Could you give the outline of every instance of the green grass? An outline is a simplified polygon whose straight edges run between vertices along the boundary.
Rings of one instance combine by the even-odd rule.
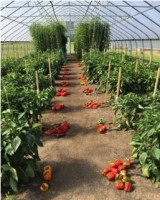
[[[136,53],[136,51],[131,51],[133,52],[126,51],[128,52],[124,52],[128,55],[132,55],[130,56],[136,57],[142,59],[143,55],[139,52]],[[154,62],[158,62],[159,64],[160,60],[160,53],[155,53],[153,50],[152,55],[153,55],[152,58],[153,63]],[[145,52],[144,50],[144,60],[146,60],[150,61],[150,59],[151,55],[150,57],[150,52]],[[123,51],[119,49],[119,52],[121,52]],[[118,49],[115,51],[118,52]]]
[[[153,52],[153,54],[152,61],[155,62],[160,62],[160,54],[156,53]],[[144,52],[144,59],[146,60],[150,60],[151,54],[150,56],[150,52]],[[136,52],[132,52],[132,56],[136,57]],[[138,56],[140,58],[143,56],[139,53]]]
[[[18,58],[23,57],[34,51],[32,43],[28,42],[16,42],[14,43],[7,43],[5,44],[1,43],[1,55],[2,59],[5,58],[9,58],[7,57],[14,58]]]
[[[1,44],[1,56],[3,60],[3,58],[12,57],[19,58],[24,56],[34,51],[33,44],[28,42],[21,42],[23,43],[18,42],[13,44],[9,43],[5,44]],[[153,56],[152,61],[155,62],[160,62],[160,54],[156,53],[153,52]],[[149,61],[150,59],[150,52],[144,52],[144,59]],[[136,52],[134,51],[133,50],[131,54],[131,52],[127,52],[127,55],[131,55],[135,57],[137,56]],[[75,53],[74,48],[74,42],[71,42],[71,53]],[[138,57],[141,58],[142,58],[142,56],[138,51]],[[122,51],[120,50],[118,51],[120,52]],[[119,50],[115,50],[117,51]]]

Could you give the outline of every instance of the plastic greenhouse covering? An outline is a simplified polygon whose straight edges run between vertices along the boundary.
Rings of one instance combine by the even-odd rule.
[[[111,36],[111,45],[119,45],[128,46],[132,48],[142,47],[158,49],[160,46],[160,1],[91,1],[78,0],[80,1],[69,0],[37,1],[21,1],[17,0],[13,1],[1,1],[1,42],[20,41],[31,41],[31,37],[29,32],[29,28],[31,24],[35,22],[39,22],[44,23],[51,19],[57,21],[61,21],[67,25],[67,36],[74,34],[74,29],[78,23],[88,20],[90,20],[98,16],[102,21],[106,21],[110,24]]]

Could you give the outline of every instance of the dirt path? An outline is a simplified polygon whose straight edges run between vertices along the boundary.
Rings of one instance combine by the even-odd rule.
[[[93,110],[87,109],[83,109],[82,106],[91,99],[97,101],[102,102],[104,98],[104,95],[93,93],[93,96],[88,96],[82,93],[83,86],[80,85],[78,78],[81,74],[80,69],[77,65],[77,61],[68,61],[67,65],[71,74],[69,81],[70,85],[66,88],[70,91],[70,95],[63,97],[57,97],[52,101],[57,102],[63,102],[67,108],[59,112],[56,112],[49,110],[44,113],[42,121],[43,124],[49,124],[49,125],[61,122],[65,120],[69,123],[71,128],[65,137],[61,138],[56,138],[53,136],[47,136],[43,137],[44,147],[38,149],[39,151],[42,165],[51,164],[54,168],[54,176],[48,191],[43,193],[39,191],[39,186],[42,182],[42,180],[37,179],[32,182],[22,193],[17,196],[19,200],[50,200],[54,199],[59,200],[152,200],[160,200],[160,190],[153,187],[150,181],[140,176],[140,173],[138,169],[130,170],[131,178],[135,183],[135,189],[130,193],[126,193],[123,191],[117,191],[113,186],[113,182],[109,182],[105,177],[102,177],[100,173],[102,168],[112,161],[118,158],[125,159],[123,158],[131,156],[131,147],[129,143],[131,140],[131,132],[115,131],[109,131],[108,133],[99,135],[96,131],[97,126],[96,124],[99,119],[102,118],[110,122],[112,118],[112,112],[109,107],[104,107]],[[94,84],[89,87],[95,88]],[[60,80],[56,81],[57,85],[60,81]]]

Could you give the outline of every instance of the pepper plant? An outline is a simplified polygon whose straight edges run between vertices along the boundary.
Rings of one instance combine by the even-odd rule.
[[[41,135],[41,131],[40,124],[34,123],[28,123],[25,117],[25,113],[20,113],[15,115],[13,110],[8,109],[2,112],[2,132],[1,137],[2,141],[1,146],[1,159],[2,163],[1,170],[1,176],[2,186],[6,187],[10,187],[13,191],[17,192],[17,187],[19,182],[21,181],[25,182],[29,180],[29,178],[33,178],[35,176],[35,172],[40,170],[38,163],[40,159],[38,153],[38,146],[42,146],[40,139]]]

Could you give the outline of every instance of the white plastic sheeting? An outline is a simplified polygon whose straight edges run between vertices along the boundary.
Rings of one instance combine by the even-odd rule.
[[[73,22],[75,25],[84,21],[93,19],[95,17],[99,17],[110,24],[111,36],[111,40],[114,41],[131,40],[131,41],[144,39],[149,40],[160,40],[160,1],[95,1],[80,0],[78,1],[70,0],[35,1],[14,0],[16,1],[1,1],[1,41],[30,41],[31,39],[29,31],[29,28],[32,23],[37,22],[45,23],[51,19],[61,21],[65,23],[68,22]]]

